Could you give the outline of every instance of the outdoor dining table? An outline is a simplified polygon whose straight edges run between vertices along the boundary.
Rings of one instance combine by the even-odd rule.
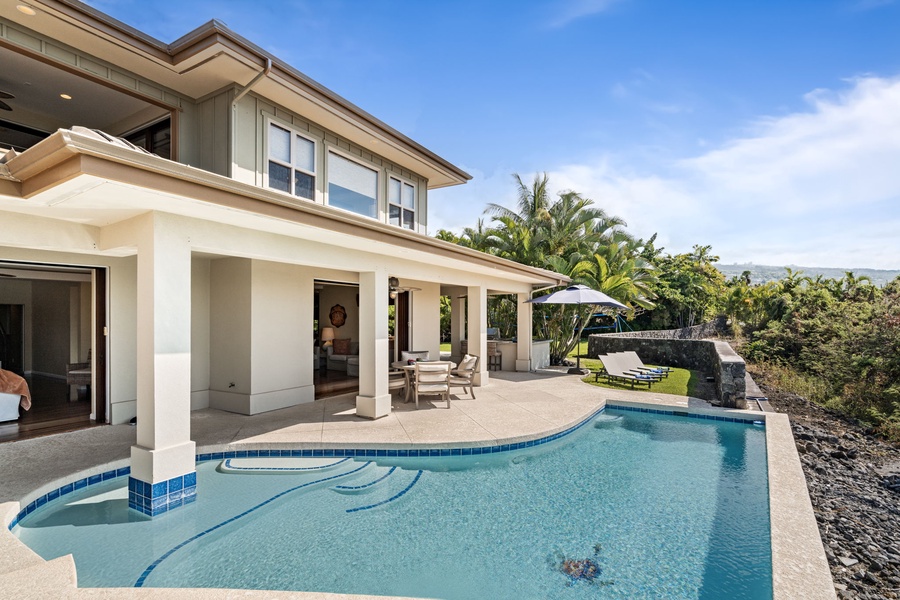
[[[397,370],[402,370],[404,373],[406,381],[404,403],[409,402],[415,371],[415,361],[412,365],[405,361],[395,361],[390,364],[391,368]],[[451,370],[457,367],[457,363],[450,361],[420,361],[419,362],[427,363],[432,362],[449,362],[451,366]]]

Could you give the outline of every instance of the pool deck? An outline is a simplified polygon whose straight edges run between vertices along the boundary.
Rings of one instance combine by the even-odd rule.
[[[344,395],[250,417],[211,409],[195,411],[191,416],[191,433],[199,452],[255,449],[433,447],[484,446],[528,440],[560,432],[584,420],[607,402],[707,414],[724,414],[766,420],[775,600],[836,597],[787,417],[781,414],[721,410],[702,400],[664,394],[612,390],[583,384],[578,377],[549,369],[536,373],[492,373],[489,385],[476,389],[477,400],[461,392],[452,394],[451,408],[430,398],[420,403],[420,408],[395,398],[391,415],[375,421],[355,417],[355,396]],[[8,525],[20,509],[20,500],[27,502],[74,479],[128,465],[136,428],[119,424],[0,445],[0,519]],[[298,599],[371,598],[336,594],[239,590],[124,588],[77,588],[76,569],[70,555],[46,562],[21,543],[5,526],[0,531],[0,596],[22,598],[146,598],[202,600],[208,598],[291,598]]]

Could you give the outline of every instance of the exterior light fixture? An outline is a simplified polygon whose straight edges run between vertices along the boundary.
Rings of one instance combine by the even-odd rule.
[[[38,13],[34,8],[26,4],[17,4],[16,7],[17,10],[22,13],[29,16],[34,16]]]

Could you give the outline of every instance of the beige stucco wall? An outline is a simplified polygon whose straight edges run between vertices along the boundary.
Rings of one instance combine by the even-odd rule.
[[[210,278],[211,261],[207,258],[201,258],[193,257],[191,267],[191,289],[191,409],[195,410],[209,407],[210,367]]]
[[[252,414],[314,400],[312,374],[312,342],[313,286],[311,277],[302,267],[265,261],[234,258],[210,260],[209,313],[209,406],[243,414]],[[198,368],[194,353],[203,349],[192,349],[192,367]]]
[[[252,384],[251,408],[253,413],[276,409],[314,400],[312,353],[313,282],[298,266],[262,261],[253,261],[252,268],[251,344]]]
[[[210,345],[209,403],[211,407],[228,410],[237,408],[236,402],[240,402],[248,397],[251,391],[251,340],[250,336],[251,300],[250,278],[251,274],[251,260],[235,258],[223,258],[210,261],[210,301],[209,305]]]

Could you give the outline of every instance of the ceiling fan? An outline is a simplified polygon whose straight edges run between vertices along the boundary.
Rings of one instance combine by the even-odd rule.
[[[0,109],[8,111],[12,111],[12,107],[2,100],[10,99],[14,99],[15,97],[13,94],[0,90]]]
[[[393,277],[389,277],[389,295],[391,299],[395,299],[398,293],[402,292],[415,291],[421,291],[421,288],[414,287],[400,286],[399,278]]]

